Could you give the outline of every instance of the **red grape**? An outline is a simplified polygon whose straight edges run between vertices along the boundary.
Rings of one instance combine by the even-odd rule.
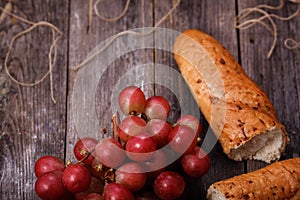
[[[127,189],[124,185],[117,183],[111,183],[107,185],[106,185],[104,189],[104,200],[134,200],[134,197],[131,191]]]
[[[144,110],[146,102],[144,93],[143,92],[141,89],[135,86],[130,86],[123,89],[119,95],[119,105],[122,111],[125,115],[136,115],[141,114]]]
[[[122,120],[119,126],[118,130],[120,139],[124,142],[127,142],[129,138],[130,138],[135,135],[143,133],[146,125],[146,122],[141,118],[137,116],[129,116]]]
[[[166,200],[170,200],[175,199],[179,197],[183,194],[185,187],[185,182],[183,177],[178,173],[171,171],[164,171],[166,172],[162,172],[156,179],[153,185],[153,188],[156,195],[161,199]]]
[[[198,134],[196,135],[201,135],[202,133],[202,126],[199,121],[195,116],[191,115],[185,115],[181,117],[180,117],[176,123],[176,125],[185,125],[190,127]]]
[[[62,172],[64,170],[65,166],[63,162],[58,158],[53,156],[45,156],[41,157],[36,161],[34,166],[34,170],[36,177],[39,177],[48,172],[54,171],[58,171]]]
[[[146,104],[144,113],[146,116],[148,120],[153,119],[157,119],[166,120],[170,112],[170,106],[168,102],[164,97],[160,96],[152,96],[146,100]]]
[[[180,153],[182,154],[191,150],[197,145],[197,141],[196,134],[193,129],[188,126],[182,125],[178,125],[180,126],[177,126],[171,131],[168,140],[169,138],[169,143],[171,147],[175,152]]]
[[[83,163],[88,165],[92,165],[91,164],[94,158],[95,157],[91,154],[98,142],[99,141],[94,138],[88,137],[84,137],[86,138],[82,138],[76,142],[74,149],[74,154],[77,160],[83,160]]]
[[[108,167],[114,168],[122,164],[124,161],[126,157],[125,151],[124,150],[119,142],[111,138],[104,138],[96,145],[95,150],[95,157],[103,164]]]
[[[102,169],[103,166],[101,162],[100,164],[100,161],[96,159],[94,159],[91,165],[91,175],[96,178],[99,179],[103,179],[104,173]]]
[[[196,177],[197,178],[202,176],[207,173],[210,167],[210,159],[206,152],[201,148],[197,146],[196,146],[193,151],[190,152],[183,155],[183,156],[181,159],[181,164],[183,169],[186,174],[192,177]]]
[[[66,168],[63,172],[62,177],[62,181],[66,189],[71,192],[76,193],[82,192],[88,189],[91,182],[91,176],[88,169],[84,166],[81,164],[77,164],[79,163],[75,164],[72,164]]]
[[[118,125],[113,122],[114,131],[118,131],[117,135],[121,141],[110,138],[105,138],[99,141],[97,139],[89,137],[82,138],[76,142],[73,151],[76,158],[79,162],[65,167],[64,163],[56,157],[50,156],[44,156],[37,160],[34,167],[34,171],[37,177],[35,188],[37,195],[43,199],[61,199],[70,198],[78,200],[134,200],[134,193],[137,199],[166,199],[170,200],[179,198],[183,193],[185,189],[185,181],[182,175],[178,174],[178,169],[187,175],[193,177],[200,177],[207,173],[210,166],[210,159],[204,150],[196,146],[197,142],[197,135],[202,134],[202,127],[197,118],[191,115],[185,115],[179,118],[175,124],[174,129],[166,120],[170,113],[170,106],[167,100],[161,96],[152,96],[146,100],[144,94],[141,89],[135,86],[129,86],[121,91],[119,98],[119,104],[122,111],[125,115],[129,115]],[[148,190],[152,184],[153,190]]]
[[[115,173],[115,177],[116,183],[119,183],[123,185],[132,191],[137,191],[144,187],[145,183],[146,185],[147,176],[144,172],[143,174],[143,170],[142,166],[138,163],[132,162],[130,162],[123,165],[118,169],[117,169]]]
[[[152,119],[147,123],[146,128],[147,132],[150,134],[155,141],[157,145],[157,148],[160,148],[164,146],[168,143],[168,137],[172,129],[171,125],[166,122],[166,121],[159,119]]]
[[[46,200],[55,200],[62,199],[69,195],[69,193],[65,188],[62,182],[62,173],[59,171],[52,171],[47,173],[46,173],[39,177],[37,179],[35,183],[35,190],[38,196],[43,199]]]
[[[148,160],[151,158],[153,154],[156,149],[156,145],[155,141],[151,138],[144,134],[141,134],[134,136],[129,139],[126,144],[126,153],[129,158],[134,161],[141,162]]]

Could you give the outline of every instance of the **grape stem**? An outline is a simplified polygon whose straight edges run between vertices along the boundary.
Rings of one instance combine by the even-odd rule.
[[[119,117],[118,111],[116,111],[113,115],[111,121],[112,119],[113,132],[113,136],[114,140],[115,140],[119,142],[120,142],[119,133],[118,129],[120,120]]]
[[[115,176],[114,169],[106,167],[106,166],[101,163],[97,165],[93,168],[95,168],[97,172],[104,172],[104,173],[101,177],[101,179],[107,182],[114,182],[115,180]]]
[[[112,168],[108,169],[106,172],[105,170],[104,176],[104,180],[107,181],[111,182],[115,182],[115,174],[113,169]]]
[[[95,148],[94,147],[91,151],[87,151],[83,149],[80,151],[84,152],[83,155],[84,153],[84,157],[82,159],[78,161],[78,163],[82,163],[94,152]]]

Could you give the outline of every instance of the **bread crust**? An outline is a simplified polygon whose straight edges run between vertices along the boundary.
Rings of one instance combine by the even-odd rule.
[[[213,184],[209,187],[208,192],[207,198],[210,200],[214,200],[213,195],[213,191],[218,192],[219,196],[223,197],[219,199],[237,200],[238,199],[257,200],[268,199],[278,200],[287,199],[300,199],[300,158],[295,158],[273,163],[265,167],[250,173],[244,174],[220,181]]]
[[[284,151],[285,147],[289,140],[285,127],[278,121],[275,111],[268,97],[258,85],[249,78],[239,64],[229,52],[217,41],[209,35],[201,31],[192,29],[184,32],[176,39],[174,46],[174,57],[184,78],[190,89],[201,111],[212,128],[222,146],[225,153],[231,158],[236,160],[247,159],[253,159],[252,156],[244,158],[238,158],[232,155],[233,150],[239,148],[251,140],[258,135],[275,130],[282,133],[282,140],[279,149],[280,154]],[[279,159],[280,155],[277,155],[273,158],[259,159],[268,162]]]

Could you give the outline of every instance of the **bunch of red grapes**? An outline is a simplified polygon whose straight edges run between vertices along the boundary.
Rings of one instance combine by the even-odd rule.
[[[173,125],[166,121],[170,113],[170,106],[167,100],[161,96],[153,96],[147,99],[141,89],[135,86],[129,86],[122,90],[119,96],[119,105],[125,117],[120,123],[113,117],[113,137],[105,137],[99,141],[95,138],[87,137],[79,139],[74,147],[74,154],[78,162],[65,164],[59,159],[53,156],[43,156],[36,161],[34,170],[37,178],[35,185],[35,191],[40,198],[47,200],[71,199],[82,200],[121,200],[144,199],[165,199],[169,200],[181,198],[186,188],[186,177],[198,178],[206,174],[210,166],[210,159],[205,151],[198,146],[197,142],[202,132],[202,127],[197,118],[191,115],[181,116]]]

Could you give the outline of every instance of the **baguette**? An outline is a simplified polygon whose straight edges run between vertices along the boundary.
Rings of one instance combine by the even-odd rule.
[[[201,111],[210,125],[222,147],[224,152],[228,157],[237,161],[249,159],[261,160],[269,163],[279,159],[289,140],[285,127],[278,121],[275,111],[270,101],[267,96],[246,74],[242,68],[229,52],[217,41],[209,35],[199,30],[187,30],[176,38],[174,46],[174,57],[182,74],[194,97]]]
[[[300,200],[300,158],[295,158],[291,159],[273,163],[267,166],[256,171],[245,174],[239,175],[229,179],[217,182],[211,185],[208,190],[207,196],[208,200],[224,200],[228,199],[233,200],[241,199],[254,200],[254,199],[261,200],[265,199],[280,200],[286,199],[295,200]]]

